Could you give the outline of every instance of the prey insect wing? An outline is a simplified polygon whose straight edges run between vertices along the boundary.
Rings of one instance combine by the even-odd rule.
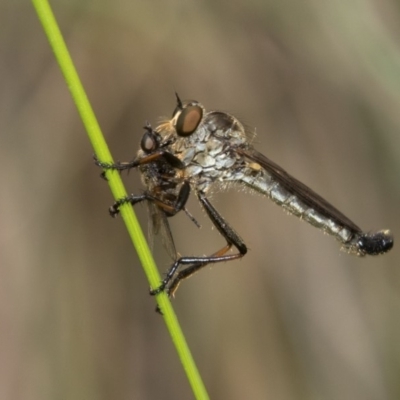
[[[172,260],[176,260],[177,256],[177,252],[168,220],[168,219],[164,211],[160,210],[160,208],[152,202],[148,200],[147,204],[149,217],[148,228],[148,235],[149,245],[152,251],[153,250],[154,240],[154,236],[160,236],[164,248]]]

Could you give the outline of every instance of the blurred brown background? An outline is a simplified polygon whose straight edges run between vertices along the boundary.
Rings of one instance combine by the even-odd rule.
[[[135,155],[146,119],[155,125],[160,116],[169,116],[175,106],[174,92],[201,101],[207,108],[229,111],[257,130],[257,148],[330,201],[365,230],[388,228],[400,239],[400,4],[392,0],[365,0],[358,2],[318,0],[178,1],[63,1],[52,2],[66,41],[115,159],[128,160]],[[114,201],[92,160],[93,151],[30,1],[0,2],[0,175],[0,399],[191,399],[192,394],[161,317],[154,312],[155,302],[148,294],[148,285],[121,219],[109,219],[106,208]],[[341,252],[335,240],[287,215],[264,197],[232,192],[214,194],[213,203],[244,238],[251,251],[242,261],[208,267],[181,287],[173,304],[212,399],[400,399],[400,288],[399,243],[385,256],[360,259]],[[223,243],[193,198],[189,208],[204,226],[198,231],[183,214],[171,221],[177,246],[182,255],[205,254]],[[158,241],[154,250],[160,271],[164,271],[170,263]],[[143,190],[136,172],[124,179],[129,193]],[[146,231],[146,208],[139,206],[136,210]]]

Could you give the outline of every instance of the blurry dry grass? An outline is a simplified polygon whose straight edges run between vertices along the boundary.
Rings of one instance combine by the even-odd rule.
[[[323,1],[140,1],[88,2],[54,1],[55,12],[86,89],[116,159],[129,159],[135,154],[145,119],[156,125],[159,116],[170,115],[174,107],[174,89],[184,98],[195,98],[208,107],[230,111],[257,129],[257,148],[305,182],[366,229],[389,228],[400,238],[400,185],[400,10],[397,2],[388,0],[355,2]],[[30,3],[0,4],[0,155],[2,162],[0,208],[0,399],[184,399],[192,396],[161,319],[153,312],[154,304],[122,223],[107,217],[107,207],[113,199],[91,160],[92,152],[76,111]],[[385,257],[359,259],[339,252],[336,242],[287,215],[261,197],[231,192],[214,195],[213,201],[246,241],[252,251],[240,262],[214,266],[183,285],[174,303],[212,399],[399,399],[400,393],[398,375],[400,368],[400,282],[398,246]],[[202,221],[203,229],[198,231],[181,215],[172,224],[178,247],[182,254],[201,254],[213,250],[219,238],[193,200],[190,209]],[[129,190],[140,192],[140,180],[134,172],[127,179]],[[159,244],[154,249],[162,270],[169,262]],[[137,208],[142,221],[146,224],[145,209]]]

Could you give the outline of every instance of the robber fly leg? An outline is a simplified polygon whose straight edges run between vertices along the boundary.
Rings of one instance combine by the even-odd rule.
[[[230,250],[232,246],[231,244],[227,244],[227,245],[215,253],[210,256],[207,261],[198,262],[194,264],[188,266],[179,272],[167,289],[169,297],[174,297],[175,293],[178,288],[179,284],[185,279],[191,276],[207,265],[209,262],[213,263],[217,262],[224,261],[241,258],[244,255],[240,254],[229,255],[227,260],[226,253]],[[223,258],[221,261],[221,256]]]
[[[186,266],[175,278],[168,289],[169,296],[173,296],[180,282],[197,272],[208,264],[228,261],[242,258],[247,252],[247,248],[244,242],[234,230],[228,224],[215,208],[211,204],[202,192],[198,192],[198,197],[211,221],[221,234],[226,240],[228,244],[210,256],[204,257],[182,257],[175,261],[168,271],[160,286],[155,289],[150,291],[150,295],[155,295],[165,290],[175,275],[180,266]],[[239,252],[235,254],[225,254],[230,250],[233,245]]]
[[[183,169],[185,165],[183,163],[180,159],[175,156],[164,149],[160,149],[156,151],[141,158],[135,159],[131,161],[127,162],[106,163],[99,160],[94,155],[95,164],[105,170],[115,170],[119,171],[128,170],[138,167],[138,166],[154,162],[161,158],[165,158],[163,159],[174,168]]]

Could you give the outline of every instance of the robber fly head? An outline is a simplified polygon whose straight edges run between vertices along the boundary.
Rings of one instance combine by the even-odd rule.
[[[204,108],[199,102],[195,101],[188,101],[182,102],[177,93],[176,92],[177,101],[177,105],[173,113],[172,118],[172,122],[178,136],[182,137],[186,137],[192,135],[197,128],[202,120]]]

